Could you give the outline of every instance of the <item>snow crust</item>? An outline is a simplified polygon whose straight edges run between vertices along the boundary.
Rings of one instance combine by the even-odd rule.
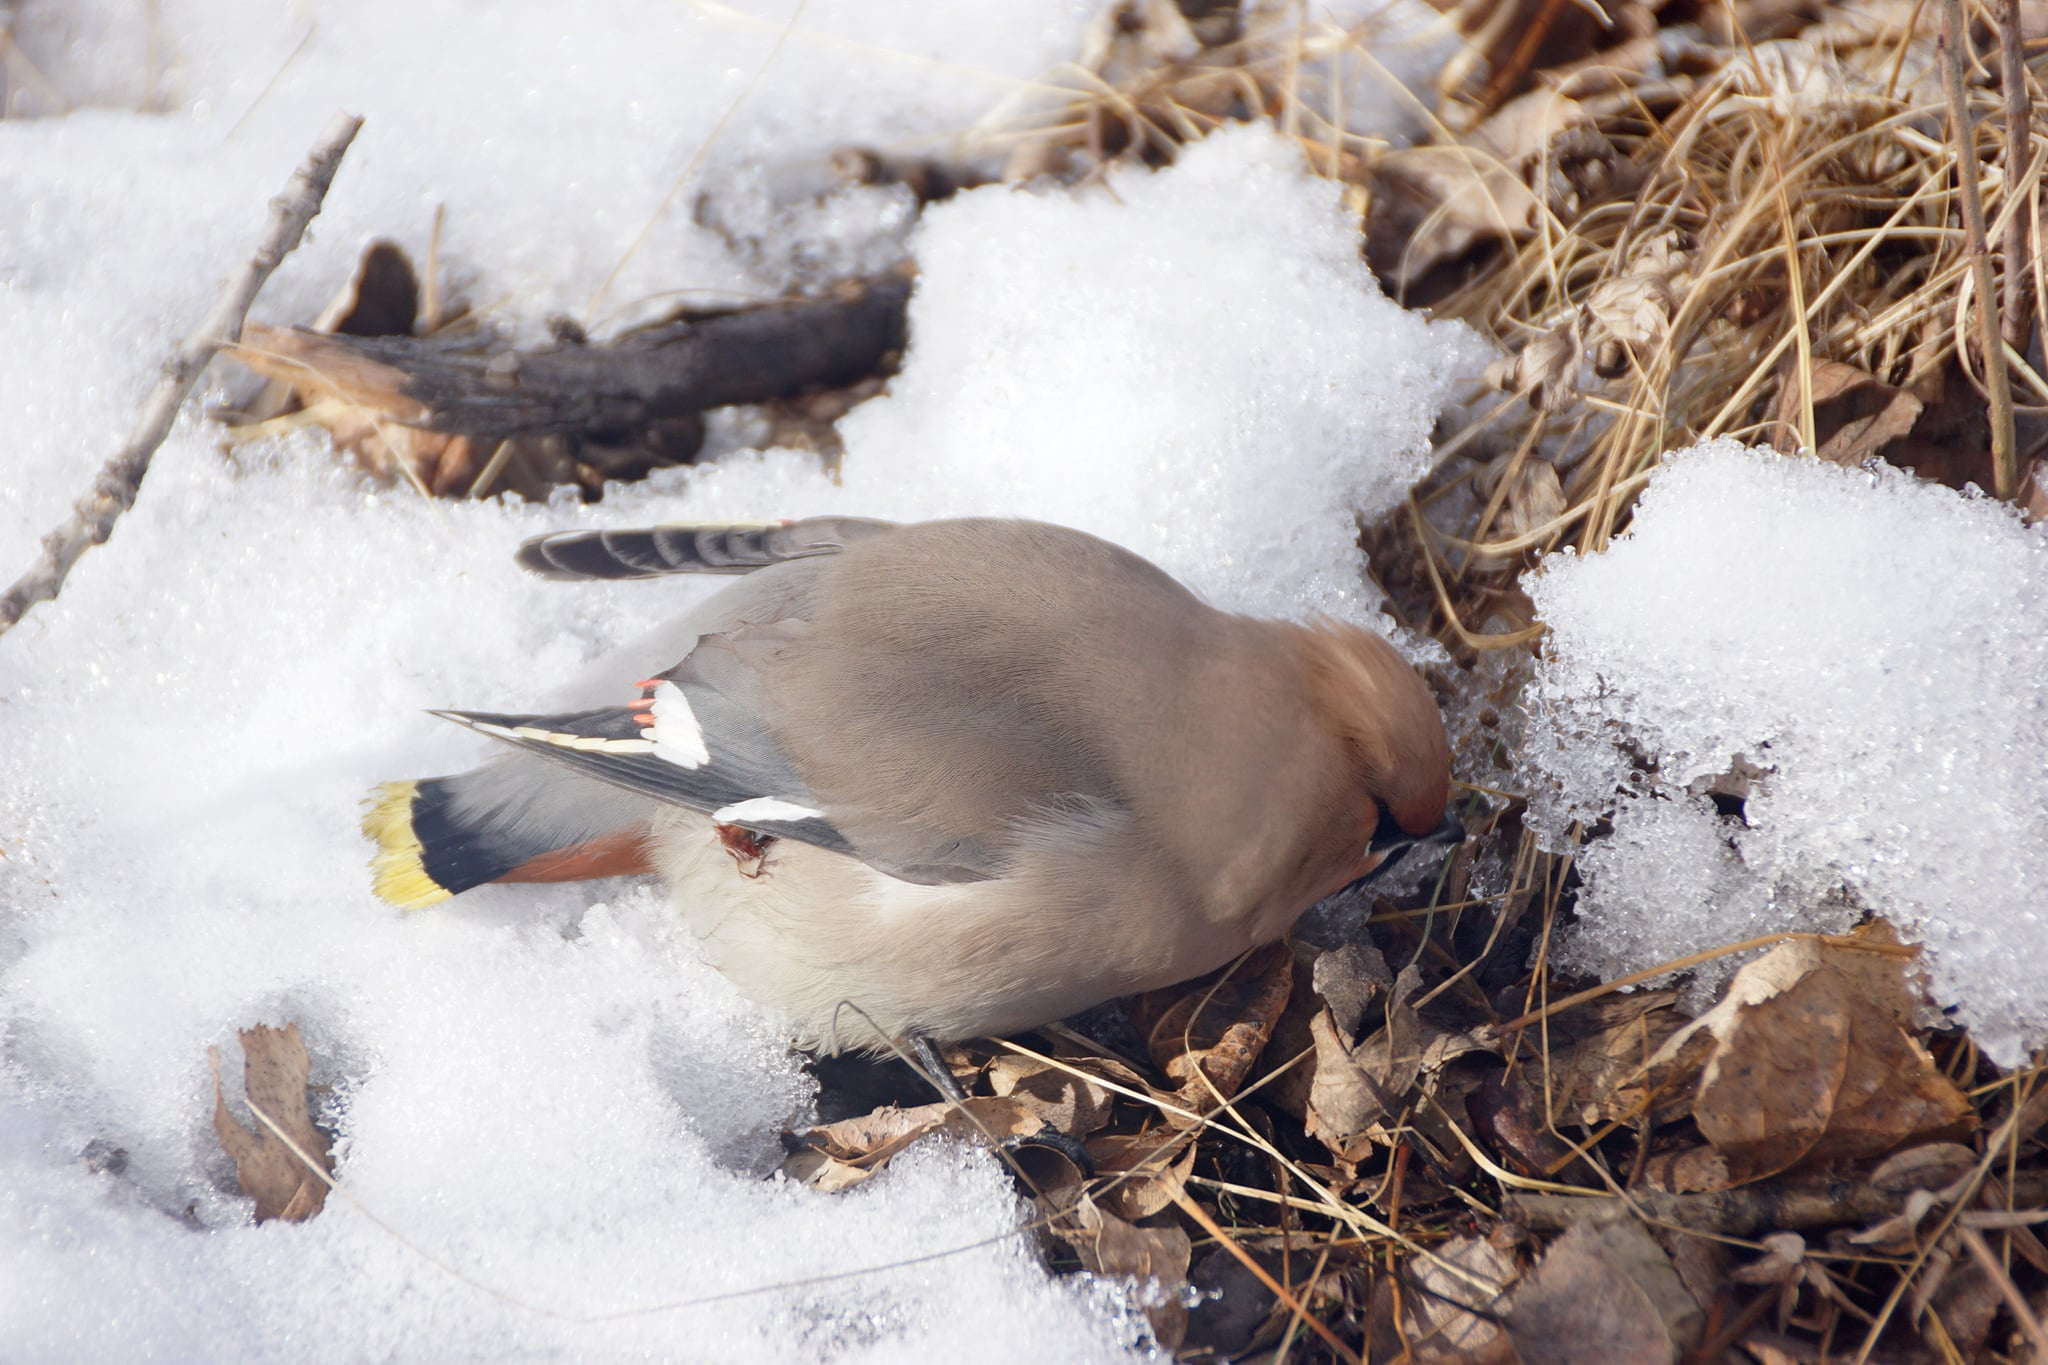
[[[1932,989],[1998,1063],[2013,1067],[2048,1033],[2048,709],[2048,533],[2024,527],[2010,509],[1881,467],[1857,471],[1718,441],[1668,457],[1641,499],[1630,532],[1598,556],[1555,556],[1524,581],[1551,633],[1532,689],[1525,751],[1538,830],[1558,849],[1571,822],[1612,818],[1613,834],[1589,845],[1578,864],[1587,886],[1568,956],[1604,978],[1737,940],[1790,928],[1841,930],[1868,907],[1926,946]],[[1726,773],[1752,777],[1718,789],[1745,796],[1740,820],[1718,815],[1706,789]]]
[[[560,586],[519,574],[511,548],[547,528],[849,509],[882,516],[1025,513],[1081,524],[1152,555],[1227,607],[1370,617],[1352,521],[1401,495],[1451,375],[1475,363],[1470,338],[1402,315],[1372,288],[1334,193],[1264,130],[1216,137],[1173,168],[1073,194],[985,189],[933,210],[919,236],[913,348],[892,392],[853,418],[837,482],[808,454],[750,452],[610,495],[600,506],[437,503],[370,487],[310,434],[228,453],[220,429],[188,409],[114,536],[0,645],[0,1353],[10,1359],[611,1358],[1051,1361],[1116,1358],[1140,1345],[1138,1319],[1110,1289],[1043,1274],[1001,1171],[970,1150],[922,1148],[858,1191],[828,1199],[765,1177],[813,1092],[776,1025],[703,964],[655,890],[630,884],[485,889],[407,917],[370,896],[358,803],[374,782],[468,767],[488,750],[425,707],[527,708],[653,630],[706,588],[694,582]],[[250,246],[270,196],[339,103],[370,116],[313,232],[258,302],[257,317],[286,322],[318,311],[370,236],[393,235],[422,260],[433,205],[448,204],[447,257],[461,290],[517,329],[559,309],[598,320],[657,290],[760,291],[757,266],[671,208],[593,312],[589,304],[781,32],[785,10],[601,0],[575,13],[379,0],[252,12],[217,0],[165,0],[161,65],[135,57],[126,6],[23,7],[16,37],[78,108],[0,124],[0,470],[0,578],[11,580],[125,431],[160,362]],[[1074,49],[1093,5],[814,2],[702,173],[869,140],[927,146]],[[210,1046],[236,1088],[238,1027],[292,1020],[304,1030],[347,1191],[307,1225],[254,1228],[211,1131]],[[861,251],[875,224],[855,215],[784,252]]]
[[[1101,533],[1153,559],[1222,607],[1280,617],[1323,611],[1366,620],[1379,598],[1360,574],[1356,522],[1388,511],[1427,468],[1427,435],[1454,375],[1482,365],[1479,343],[1462,329],[1429,324],[1380,297],[1332,185],[1306,178],[1298,151],[1262,127],[1219,133],[1186,152],[1169,174],[1113,174],[1106,188],[1072,197],[989,188],[931,213],[915,244],[924,273],[910,312],[915,358],[889,395],[844,422],[848,495],[865,506],[878,496],[927,516],[968,508],[1037,517]]]

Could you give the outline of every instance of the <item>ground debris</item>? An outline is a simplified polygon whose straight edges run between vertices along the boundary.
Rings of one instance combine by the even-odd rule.
[[[1697,1069],[1692,1114],[1719,1161],[1699,1168],[1722,1185],[1744,1184],[1799,1166],[1880,1155],[1915,1139],[1957,1135],[1975,1124],[1969,1102],[1907,1030],[1912,1008],[1898,960],[1807,939],[1786,944],[1740,970],[1717,1007],[1668,1039],[1642,1070],[1641,1085],[1648,1090],[1668,1089],[1675,1071]]]
[[[257,1116],[254,1127],[245,1127],[233,1117],[222,1089],[219,1049],[209,1049],[216,1098],[212,1125],[224,1151],[234,1160],[242,1193],[255,1201],[254,1221],[302,1222],[318,1214],[324,1205],[333,1168],[330,1137],[313,1124],[308,1110],[307,1095],[311,1062],[295,1022],[281,1029],[259,1024],[238,1033],[245,1058],[246,1103]]]

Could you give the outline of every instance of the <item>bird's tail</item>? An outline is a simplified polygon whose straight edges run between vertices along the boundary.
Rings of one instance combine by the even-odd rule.
[[[380,785],[367,800],[361,829],[377,848],[372,860],[374,891],[383,899],[406,910],[422,908],[489,882],[578,880],[650,871],[646,842],[653,805],[644,799],[526,755],[513,754],[463,774]]]
[[[557,580],[634,579],[682,573],[743,574],[783,561],[837,553],[852,542],[891,527],[891,522],[849,517],[821,517],[783,523],[753,524],[682,524],[643,529],[552,533],[526,541],[517,553],[517,562],[532,572]]]

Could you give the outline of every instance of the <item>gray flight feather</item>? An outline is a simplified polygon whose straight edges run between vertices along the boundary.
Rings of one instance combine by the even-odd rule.
[[[745,574],[777,563],[834,554],[856,541],[891,528],[892,523],[868,519],[829,517],[763,525],[683,524],[643,529],[554,533],[526,541],[517,552],[517,562],[532,572],[557,580],[636,579],[676,574]]]

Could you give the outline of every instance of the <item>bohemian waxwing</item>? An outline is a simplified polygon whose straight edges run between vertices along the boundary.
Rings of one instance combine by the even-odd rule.
[[[708,959],[748,995],[787,1014],[804,1045],[830,1049],[981,1036],[1043,1024],[1111,998],[1196,977],[1284,934],[1306,908],[1388,862],[1391,849],[1456,830],[1446,811],[1449,751],[1438,710],[1416,673],[1376,634],[1329,620],[1306,626],[1223,614],[1142,558],[1087,534],[1037,522],[985,519],[910,524],[828,517],[775,526],[687,526],[549,535],[522,546],[520,563],[552,579],[622,579],[691,572],[744,575],[681,622],[694,642],[675,666],[647,680],[617,679],[617,705],[549,716],[439,712],[518,750],[469,773],[381,787],[363,825],[377,844],[376,891],[410,909],[489,881],[561,880],[658,869]]]

